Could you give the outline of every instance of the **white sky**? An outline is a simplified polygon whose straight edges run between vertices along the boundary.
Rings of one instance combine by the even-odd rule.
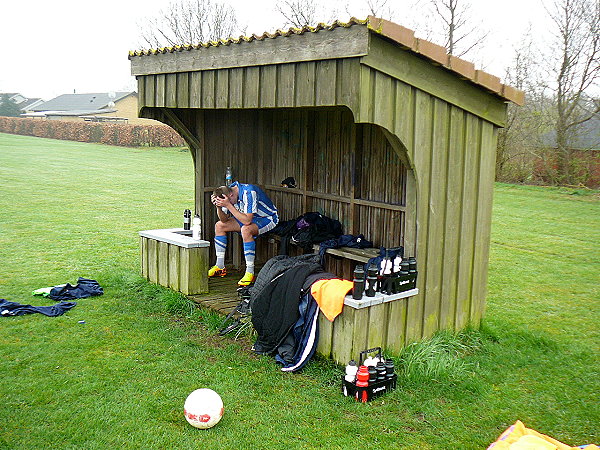
[[[128,51],[142,48],[138,24],[143,16],[155,16],[168,6],[169,0],[104,0],[99,2],[86,0],[2,0],[0,4],[0,43],[2,50],[0,54],[0,92],[19,92],[28,97],[40,97],[47,100],[64,93],[104,92],[136,89],[135,79],[130,74]],[[485,49],[475,62],[480,69],[483,60],[485,70],[501,77],[512,56],[512,50],[531,23],[535,37],[548,32],[549,26],[542,0],[471,0],[472,16],[478,18],[478,27],[490,31]],[[240,23],[247,25],[247,34],[271,31],[282,26],[283,20],[275,10],[275,0],[224,0],[236,9]],[[414,6],[414,0],[388,0],[388,4],[396,11],[395,22],[414,29],[412,14],[419,15],[419,8]],[[366,0],[329,1],[342,11],[339,18],[343,21],[349,17],[343,11],[347,9],[361,20],[367,17]]]

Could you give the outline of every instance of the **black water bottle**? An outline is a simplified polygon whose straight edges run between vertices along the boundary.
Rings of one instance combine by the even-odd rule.
[[[362,299],[365,288],[365,282],[364,271],[361,265],[357,265],[354,272],[353,288],[352,295],[353,299],[359,300]]]
[[[393,377],[395,369],[393,360],[391,359],[387,359],[385,362],[386,374],[386,378],[388,379]]]
[[[190,230],[191,228],[191,210],[187,209],[185,209],[184,212],[183,229],[186,230]]]
[[[378,374],[377,370],[375,366],[368,366],[369,380],[369,384],[371,384],[377,381],[378,375]]]
[[[415,257],[411,257],[408,259],[409,265],[409,271],[412,275],[413,274],[417,272],[417,262]]]
[[[367,281],[366,296],[369,297],[373,297],[375,296],[377,280],[378,268],[373,264],[371,264],[368,269]]]
[[[401,262],[400,267],[400,275],[408,275],[409,271],[409,264],[408,260],[405,259]]]
[[[378,362],[376,366],[377,374],[377,380],[378,382],[383,381],[386,379],[386,372],[387,374],[385,363],[381,361],[379,362]]]

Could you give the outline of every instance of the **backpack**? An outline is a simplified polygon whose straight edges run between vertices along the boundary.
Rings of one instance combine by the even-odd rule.
[[[292,235],[291,240],[294,244],[306,250],[311,250],[313,245],[331,239],[337,238],[342,235],[342,227],[339,221],[323,215],[317,212],[309,212],[299,217],[296,221],[297,232]]]

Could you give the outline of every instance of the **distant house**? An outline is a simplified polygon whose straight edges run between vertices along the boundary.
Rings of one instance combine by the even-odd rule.
[[[31,108],[31,112],[23,115],[25,117],[41,117],[50,120],[91,121],[99,122],[144,123],[153,122],[146,119],[139,119],[137,113],[137,94],[134,90],[129,92],[101,93],[71,94],[64,94]]]
[[[33,111],[32,107],[33,108],[45,102],[40,98],[28,98],[23,95],[19,93],[0,93],[0,95],[7,95],[9,100],[16,104],[20,109],[22,113],[27,113]]]

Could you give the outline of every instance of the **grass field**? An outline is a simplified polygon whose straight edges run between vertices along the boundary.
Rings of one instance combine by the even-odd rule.
[[[237,341],[218,337],[214,331],[218,318],[193,308],[179,295],[145,282],[138,275],[138,230],[179,226],[183,209],[193,206],[193,171],[191,158],[186,151],[158,149],[130,149],[0,134],[0,299],[45,306],[53,303],[30,295],[33,289],[77,280],[79,276],[97,279],[106,291],[103,296],[80,300],[77,306],[61,317],[49,318],[38,314],[0,319],[0,418],[0,448],[204,448],[208,449],[293,448],[484,448],[518,418],[528,426],[572,445],[599,442],[600,342],[600,203],[598,194],[551,188],[496,185],[487,312],[481,330],[469,330],[458,335],[440,335],[395,357],[402,374],[399,389],[370,404],[357,404],[339,394],[340,367],[316,358],[299,374],[282,374],[272,359],[251,354],[249,336]],[[182,413],[185,396],[198,387],[211,387],[222,395],[226,411],[222,422],[210,430],[197,430],[188,425]]]

